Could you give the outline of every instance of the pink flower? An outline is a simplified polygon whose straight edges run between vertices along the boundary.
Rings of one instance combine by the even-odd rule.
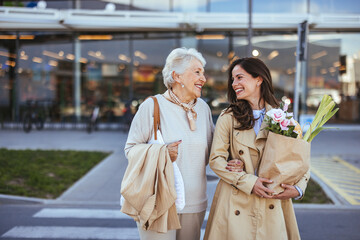
[[[293,113],[286,112],[286,117],[293,117]]]
[[[297,123],[294,118],[291,118],[290,121],[290,125],[296,126],[297,124]]]
[[[283,130],[288,130],[289,129],[288,126],[290,125],[291,121],[290,120],[285,118],[280,124],[280,128]]]
[[[265,114],[270,117],[274,122],[281,123],[286,117],[286,115],[284,111],[280,109],[272,109]]]
[[[285,113],[288,109],[289,104],[285,103],[285,105],[283,106],[283,110]]]

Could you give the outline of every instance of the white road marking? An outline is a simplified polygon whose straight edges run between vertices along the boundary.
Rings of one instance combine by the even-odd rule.
[[[98,219],[132,219],[131,217],[123,213],[119,210],[99,209],[89,209],[69,208],[44,208],[32,216],[38,218],[80,218],[85,219],[89,218]],[[204,221],[208,220],[209,212],[210,211],[206,211],[205,217]]]
[[[33,215],[33,217],[40,218],[81,218],[88,219],[86,218],[101,219],[132,219],[131,217],[123,213],[119,210],[99,209],[86,209],[64,208],[57,208],[59,209],[51,208],[45,208]]]
[[[104,239],[102,240],[111,239],[120,239],[118,240],[127,239],[139,239],[139,235],[136,228],[116,228],[94,227],[67,227],[51,226],[47,227],[41,226],[18,226],[11,229],[1,237],[16,238],[39,238],[52,239],[56,238],[71,239]]]
[[[16,226],[1,236],[0,238],[21,238],[25,239],[32,238],[55,239],[55,238],[72,239],[101,239],[105,240],[110,239],[120,239],[118,240],[127,239],[127,240],[134,239],[139,239],[138,231],[136,227],[128,228],[118,228],[96,227],[81,227],[59,226]],[[58,209],[52,208],[44,208],[32,216],[36,218],[70,218],[93,219],[133,219],[119,210],[99,209],[90,209],[68,208],[62,208]],[[201,229],[201,239],[203,239],[205,233],[205,229]],[[205,215],[205,222],[208,218],[209,212],[207,211]]]

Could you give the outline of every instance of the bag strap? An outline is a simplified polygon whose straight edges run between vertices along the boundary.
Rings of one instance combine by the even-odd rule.
[[[154,136],[156,141],[157,139],[157,132],[158,128],[160,131],[160,113],[158,101],[156,97],[154,96],[149,96],[153,99],[154,103]]]

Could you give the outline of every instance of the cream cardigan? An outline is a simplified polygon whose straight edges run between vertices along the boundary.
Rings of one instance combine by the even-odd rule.
[[[195,213],[205,211],[207,206],[206,183],[206,167],[211,146],[213,132],[214,128],[212,120],[210,108],[202,99],[198,98],[194,108],[197,113],[196,127],[196,131],[191,131],[185,111],[179,106],[167,100],[161,95],[156,95],[159,103],[160,113],[160,122],[162,135],[165,143],[171,143],[179,140],[183,140],[178,149],[178,157],[176,161],[182,175],[184,181],[185,195],[185,208],[178,213]],[[146,143],[150,140],[153,130],[153,121],[154,101],[150,98],[142,103],[132,122],[125,148],[125,154],[128,156],[134,145]]]

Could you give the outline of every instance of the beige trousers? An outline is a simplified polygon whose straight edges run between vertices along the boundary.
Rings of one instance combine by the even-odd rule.
[[[205,211],[198,213],[187,213],[178,215],[180,221],[181,229],[175,230],[171,230],[166,233],[158,233],[154,231],[146,231],[142,229],[137,221],[137,226],[139,231],[140,239],[143,240],[199,240],[201,235],[201,228],[205,215]]]

